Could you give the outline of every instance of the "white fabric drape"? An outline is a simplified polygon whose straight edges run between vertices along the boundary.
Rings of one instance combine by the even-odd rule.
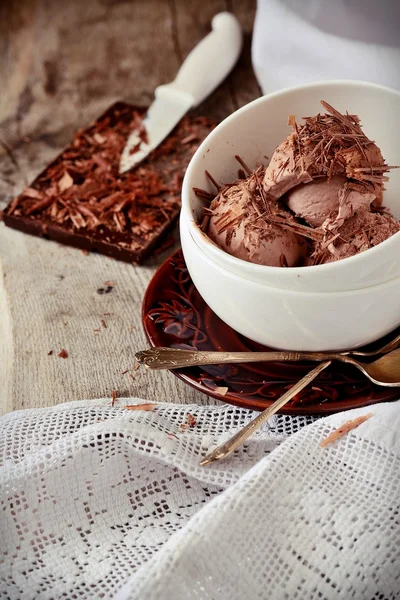
[[[14,412],[0,419],[0,446],[3,462],[0,472],[0,597],[13,599],[173,599],[238,599],[249,598],[292,599],[341,598],[394,600],[400,597],[400,460],[400,403],[382,404],[317,420],[277,416],[230,459],[206,468],[199,467],[199,457],[245,424],[255,413],[228,406],[214,407],[160,404],[151,411],[131,411],[111,404],[110,400],[67,403],[53,408]],[[320,441],[337,426],[355,416],[371,411],[373,415],[367,422],[326,448],[320,448]],[[188,412],[197,419],[193,427],[186,427]]]

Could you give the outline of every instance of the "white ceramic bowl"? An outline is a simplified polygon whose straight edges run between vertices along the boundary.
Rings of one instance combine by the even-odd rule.
[[[194,284],[205,301],[220,318],[238,332],[251,339],[267,346],[289,350],[317,351],[350,349],[369,343],[392,331],[400,324],[400,277],[389,282],[364,289],[333,293],[310,293],[273,288],[241,277],[223,268],[209,257],[196,243],[185,223],[181,220],[181,240],[185,261]]]
[[[260,163],[265,164],[277,145],[286,137],[290,130],[287,124],[288,114],[295,114],[299,122],[302,116],[316,114],[323,110],[319,100],[324,99],[340,111],[354,113],[360,116],[365,133],[379,145],[388,164],[400,165],[400,148],[398,123],[400,112],[400,93],[386,87],[363,82],[332,81],[306,85],[277,92],[261,98],[245,106],[220,123],[201,145],[193,157],[187,170],[183,184],[181,221],[189,231],[196,243],[212,261],[243,278],[277,288],[310,292],[344,291],[373,286],[400,277],[400,232],[378,246],[356,256],[329,264],[310,267],[291,268],[267,267],[250,263],[231,256],[212,243],[199,229],[195,222],[200,210],[201,202],[192,191],[194,186],[215,192],[205,174],[205,170],[209,171],[218,182],[228,183],[236,178],[239,166],[233,155],[239,154],[251,169]],[[396,218],[400,218],[400,169],[390,172],[390,178],[384,197],[384,204],[389,207]]]

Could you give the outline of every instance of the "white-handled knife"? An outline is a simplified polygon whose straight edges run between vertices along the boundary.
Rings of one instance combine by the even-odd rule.
[[[147,136],[143,136],[143,130],[134,130],[129,137],[120,158],[120,174],[130,170],[145,158],[152,150],[158,146],[189,109],[198,105],[223,81],[232,69],[238,59],[242,45],[242,32],[238,21],[235,16],[227,12],[223,12],[216,15],[212,21],[212,30],[190,53],[182,65],[174,81],[168,84],[157,87],[155,91],[155,99],[149,108],[143,122]]]

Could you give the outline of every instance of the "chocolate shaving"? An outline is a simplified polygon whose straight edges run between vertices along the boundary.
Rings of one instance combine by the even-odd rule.
[[[180,141],[181,144],[184,145],[194,141],[198,141],[198,136],[196,133],[192,133],[187,136]]]
[[[200,188],[194,187],[193,190],[196,195],[196,196],[209,200],[213,200],[215,196],[215,195]]]
[[[73,179],[68,172],[69,171],[66,171],[63,176],[58,182],[58,188],[61,193],[70,188],[74,183]]]
[[[214,186],[215,186],[218,191],[221,189],[219,185],[207,170],[206,169],[205,173],[208,178]]]
[[[209,225],[210,219],[210,215],[205,215],[202,220],[199,226],[202,231],[205,232],[207,231]]]
[[[239,155],[235,155],[235,158],[240,164],[243,168],[248,174],[249,175],[253,174],[252,173],[251,169],[249,168]]]
[[[53,204],[54,200],[52,197],[45,197],[45,198],[41,200],[30,205],[25,212],[26,215],[30,215],[35,212],[39,212],[42,211],[47,208]]]
[[[325,447],[330,444],[344,436],[345,434],[354,429],[363,423],[371,417],[372,413],[367,414],[348,421],[334,431],[320,443],[320,447]]]
[[[139,410],[148,411],[152,411],[158,405],[154,403],[143,403],[145,404],[131,405],[125,405],[125,409],[133,411],[141,411]]]

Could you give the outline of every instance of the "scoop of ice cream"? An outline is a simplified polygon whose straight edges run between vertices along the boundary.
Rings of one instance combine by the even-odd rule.
[[[325,102],[321,102],[328,113],[311,117],[304,117],[303,125],[297,125],[293,115],[288,119],[294,130],[276,149],[266,169],[263,182],[266,193],[272,198],[278,198],[301,183],[306,183],[316,178],[325,177],[329,179],[337,175],[360,182],[370,182],[373,186],[376,199],[380,203],[383,187],[383,175],[389,170],[378,146],[365,135],[360,126],[359,118],[353,115],[342,114]]]
[[[320,227],[328,220],[334,223],[339,220],[341,225],[346,218],[357,212],[370,209],[370,205],[376,198],[372,184],[366,185],[354,184],[353,189],[349,187],[347,178],[337,174],[330,179],[322,177],[307,184],[301,184],[289,192],[286,198],[286,203],[296,216],[303,219],[310,225],[314,227]]]
[[[268,220],[262,213],[254,200],[254,190],[252,190],[253,181],[239,181],[221,192],[213,201],[210,207],[211,213],[207,232],[209,237],[221,248],[231,255],[246,261],[267,266],[297,266],[305,255],[307,248],[306,244],[302,238],[294,232]]]
[[[342,227],[338,230],[336,239],[329,244],[326,249],[322,250],[317,247],[314,254],[319,264],[331,262],[349,257],[369,249],[381,243],[396,233],[400,231],[400,223],[393,218],[390,214],[384,213],[374,213],[364,211],[346,220]]]

